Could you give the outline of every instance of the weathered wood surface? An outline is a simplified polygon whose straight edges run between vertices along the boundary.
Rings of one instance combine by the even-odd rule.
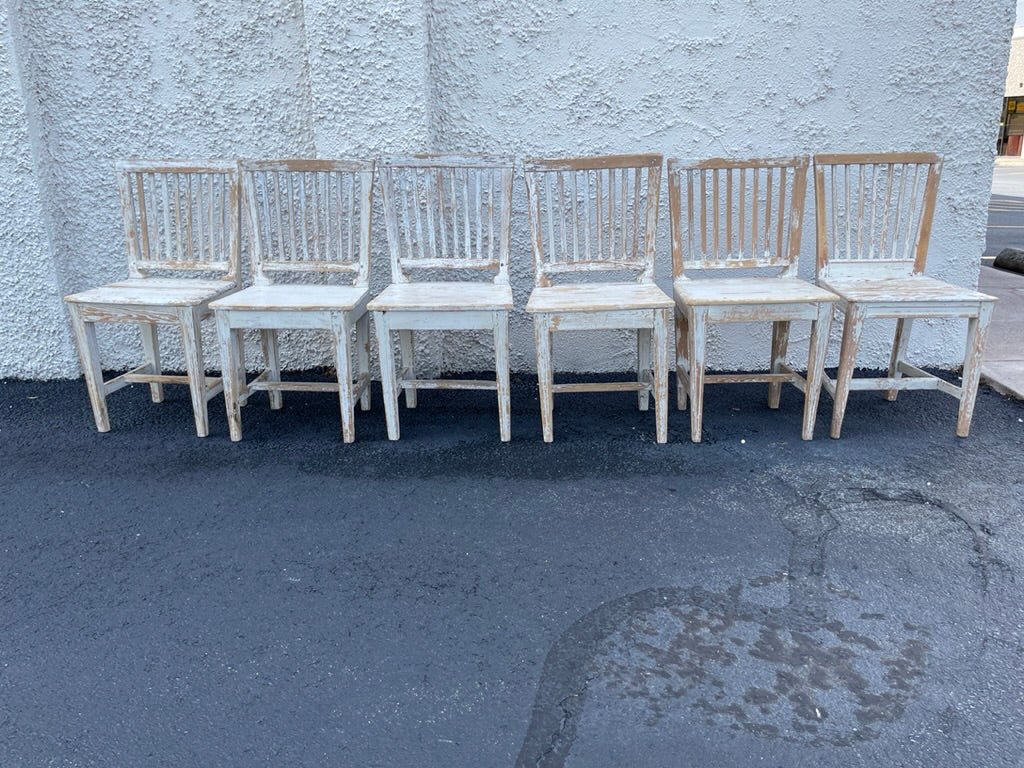
[[[528,205],[536,284],[525,309],[534,319],[543,436],[546,442],[553,441],[553,397],[554,393],[637,390],[639,410],[647,410],[650,392],[654,392],[657,442],[667,441],[667,328],[672,299],[653,283],[662,156],[653,154],[525,160]],[[621,328],[637,330],[638,361],[636,382],[594,383],[554,385],[550,338],[555,331]],[[583,276],[632,272],[634,281],[579,282]],[[563,279],[560,285],[552,285],[555,275]]]
[[[550,286],[551,275],[582,272],[637,271],[637,279],[647,283],[653,279],[653,271],[662,160],[661,155],[646,155],[534,160],[525,161],[525,167],[536,285]]]
[[[495,282],[507,283],[510,240],[511,196],[514,161],[511,157],[480,156],[416,155],[384,157],[381,161],[381,184],[393,282],[402,283],[414,280],[416,272],[429,269],[476,270],[495,270]]]
[[[417,407],[417,389],[494,389],[497,393],[500,440],[511,440],[510,414],[508,313],[514,305],[508,276],[511,228],[511,205],[514,159],[492,155],[430,155],[388,156],[380,161],[382,195],[393,282],[368,304],[376,326],[389,440],[400,439],[398,396],[403,392],[407,408]],[[415,379],[414,335],[418,330],[489,330],[495,339],[495,382],[424,380]],[[439,270],[474,278],[487,271],[494,273],[490,282],[475,280],[423,281],[421,275]],[[401,367],[396,362],[392,331],[398,332]]]
[[[301,311],[314,311],[351,310],[366,302],[369,294],[369,288],[364,284],[346,285],[275,284],[269,285],[253,286],[231,294],[213,303],[213,309],[258,310]]]
[[[282,408],[284,391],[332,391],[338,394],[344,443],[355,440],[354,402],[359,398],[363,411],[370,407],[367,303],[369,296],[371,219],[373,203],[374,161],[366,159],[288,159],[243,162],[242,183],[250,242],[254,285],[210,304],[217,316],[225,383],[224,394],[232,441],[241,440],[241,407],[248,403],[252,391],[268,391],[271,409]],[[337,382],[281,382],[277,333],[279,329],[328,330],[332,336]],[[247,383],[241,334],[244,329],[259,329],[265,366],[253,381]],[[319,276],[324,280],[347,280],[346,284],[312,284],[281,281],[290,275]],[[355,372],[352,363],[353,348],[357,358]]]
[[[90,289],[66,296],[64,301],[81,304],[149,306],[166,307],[186,307],[210,301],[237,289],[237,283],[226,280],[205,280],[182,278],[135,278]]]
[[[782,383],[791,383],[804,393],[803,439],[811,440],[818,405],[833,302],[838,298],[826,289],[797,278],[809,157],[742,160],[712,159],[690,164],[671,159],[668,164],[676,326],[677,408],[690,410],[692,442],[702,441],[704,384],[726,383],[768,383],[768,408],[779,408]],[[708,324],[724,322],[771,322],[774,326],[768,373],[705,375]],[[799,374],[785,362],[792,321],[810,320],[811,332],[806,377]],[[759,276],[731,278],[721,276],[726,270],[759,270]],[[687,272],[704,274],[703,279],[694,279]]]
[[[508,284],[460,282],[438,283],[393,283],[369,302],[370,311],[404,310],[417,311],[510,310],[513,305],[512,291]]]
[[[105,396],[131,383],[149,383],[152,401],[163,402],[163,384],[189,384],[197,436],[208,435],[207,401],[220,390],[219,380],[206,378],[200,325],[210,314],[208,303],[237,289],[240,273],[240,197],[237,161],[156,161],[134,160],[117,163],[119,195],[128,256],[129,279],[66,296],[96,424],[99,431],[106,432],[110,427]],[[104,322],[135,322],[140,330],[146,364],[108,382],[103,382],[95,325]],[[188,375],[183,377],[161,375],[156,324],[170,324],[181,332]]]
[[[816,155],[814,159],[815,195],[817,218],[817,270],[820,277],[828,278],[836,264],[846,276],[861,274],[868,278],[877,277],[876,262],[887,262],[887,272],[893,274],[898,264],[904,276],[924,271],[943,158],[931,153],[868,154]]]
[[[531,293],[525,310],[529,313],[547,312],[556,313],[579,312],[604,312],[613,310],[671,308],[673,300],[659,288],[651,283],[600,283],[596,284],[568,284],[536,288]]]
[[[921,275],[900,278],[866,279],[845,279],[823,278],[820,284],[849,301],[886,303],[915,302],[938,302],[947,303],[976,302],[990,300],[987,295],[974,290]]]
[[[370,243],[374,166],[373,160],[300,160],[249,161],[242,164],[242,178],[252,244],[251,255],[254,282],[258,285],[271,284],[274,273],[352,273],[351,281],[355,284],[368,283],[370,264]]]
[[[835,379],[825,383],[834,400],[831,437],[840,437],[850,390],[880,390],[888,400],[896,400],[899,390],[936,389],[960,400],[956,431],[961,438],[968,435],[980,373],[980,362],[995,299],[977,291],[924,276],[943,158],[931,153],[819,155],[815,156],[815,204],[818,217],[817,240],[817,271],[820,284],[839,295],[839,310],[845,315],[839,367]],[[958,388],[906,362],[913,319],[924,317],[968,318],[968,334],[962,386]],[[853,375],[864,322],[878,318],[897,318],[888,376],[853,379]]]
[[[814,303],[824,301],[832,302],[836,298],[831,292],[806,281],[792,278],[751,278],[721,278],[679,281],[674,284],[675,295],[684,303],[709,305]]]
[[[676,159],[668,160],[670,215],[676,225],[672,235],[673,272],[677,279],[686,279],[686,270],[707,270],[768,267],[778,267],[785,276],[795,278],[802,228],[808,157],[774,158],[739,161],[715,159],[688,164]]]

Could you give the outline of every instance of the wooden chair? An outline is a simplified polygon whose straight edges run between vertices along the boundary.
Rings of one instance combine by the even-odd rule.
[[[956,433],[960,438],[968,435],[980,377],[982,351],[996,298],[975,291],[924,276],[924,272],[942,163],[941,157],[931,153],[896,154],[819,154],[814,159],[817,230],[817,275],[819,284],[839,295],[838,309],[845,315],[840,360],[836,380],[826,378],[825,388],[834,398],[831,437],[839,438],[850,390],[880,389],[891,402],[902,389],[935,389],[957,398],[960,402]],[[966,318],[968,323],[966,355],[960,388],[907,362],[908,343],[913,319],[925,317]],[[894,318],[898,319],[887,378],[852,378],[859,341],[865,319]]]
[[[480,389],[497,391],[501,441],[510,441],[509,358],[508,315],[514,304],[508,276],[513,160],[507,157],[424,155],[391,157],[380,160],[382,189],[393,282],[369,304],[376,326],[389,440],[399,440],[398,393],[404,391],[406,407],[416,408],[418,389]],[[486,330],[494,333],[497,380],[416,379],[414,371],[414,332],[423,330]],[[415,282],[427,270],[444,276],[494,270],[493,282],[458,280]],[[399,331],[402,369],[397,373],[391,331]]]
[[[835,295],[797,277],[809,158],[739,161],[715,159],[688,166],[674,159],[668,163],[676,326],[677,408],[684,410],[690,400],[691,441],[702,441],[703,385],[717,383],[768,382],[768,407],[779,408],[782,383],[791,383],[804,392],[802,438],[809,441],[813,436]],[[773,322],[770,372],[705,375],[707,328],[710,323]],[[809,320],[811,325],[806,377],[785,363],[791,322]],[[717,277],[731,270],[747,270],[756,274],[742,277]],[[716,274],[714,278],[691,280],[687,270]]]
[[[268,391],[272,410],[282,408],[282,391],[336,392],[340,400],[343,441],[355,441],[354,402],[358,398],[364,411],[370,409],[369,360],[369,320],[366,310],[369,294],[371,218],[374,165],[373,160],[280,160],[242,163],[243,192],[248,216],[254,285],[213,303],[221,348],[225,400],[232,441],[242,439],[240,409],[255,391]],[[278,329],[320,330],[332,333],[337,375],[337,382],[281,381],[277,337]],[[243,329],[259,329],[266,369],[247,383],[243,341]],[[352,377],[352,332],[354,328],[358,358],[358,375]],[[323,280],[338,276],[350,277],[349,284],[325,284]],[[319,282],[294,282],[298,276],[316,276]],[[293,282],[275,282],[282,275],[292,275]]]
[[[534,317],[543,436],[545,443],[553,440],[553,394],[566,392],[637,391],[639,410],[648,410],[650,392],[654,392],[657,443],[667,442],[668,331],[672,300],[654,284],[655,246],[662,160],[661,154],[527,160],[525,166],[532,245],[537,281],[525,310]],[[554,384],[550,338],[555,330],[631,329],[637,332],[638,366],[636,382]],[[633,280],[608,281],[616,275],[629,274]],[[571,282],[555,285],[559,277]]]
[[[129,279],[66,296],[97,429],[106,433],[110,428],[106,396],[134,382],[149,382],[152,402],[162,402],[164,383],[189,384],[197,434],[204,438],[208,433],[207,401],[221,391],[220,379],[206,376],[201,341],[201,321],[210,315],[209,302],[236,289],[239,284],[239,201],[237,162],[132,161],[118,163],[119,191],[128,252]],[[106,322],[139,324],[146,363],[104,382],[94,325]],[[182,334],[187,375],[164,375],[161,369],[157,325],[176,325]]]

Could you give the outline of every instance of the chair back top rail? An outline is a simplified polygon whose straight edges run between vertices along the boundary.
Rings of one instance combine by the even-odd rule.
[[[525,160],[524,165],[536,282],[538,286],[551,285],[551,275],[618,271],[635,272],[637,282],[653,282],[662,157],[659,153]]]
[[[837,154],[819,154],[814,157],[817,256],[816,271],[821,276],[866,277],[903,276],[924,272],[942,165],[941,155],[924,152],[907,153]]]
[[[368,284],[370,275],[370,262],[374,161],[367,159],[314,160],[309,159],[242,161],[242,180],[249,227],[254,283],[260,286],[272,283],[275,273],[352,273],[353,284]]]
[[[132,277],[142,277],[154,269],[179,272],[222,273],[222,277],[236,282],[240,279],[240,187],[237,161],[160,160],[125,160],[117,163],[119,193],[129,258],[129,272]]]
[[[507,284],[511,227],[511,205],[514,159],[506,156],[434,154],[384,157],[379,162],[380,178],[393,281],[410,283],[417,270],[433,269],[454,270],[495,270],[494,282]]]
[[[674,279],[686,279],[685,270],[712,270],[734,268],[777,268],[781,276],[796,276],[801,240],[809,156],[739,160],[716,158],[690,163],[675,159],[668,160],[669,200]]]

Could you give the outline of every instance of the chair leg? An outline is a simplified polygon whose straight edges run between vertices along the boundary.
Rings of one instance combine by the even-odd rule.
[[[824,371],[824,365],[828,347],[833,310],[831,302],[818,304],[816,320],[812,321],[809,343],[808,365],[805,381],[805,398],[802,431],[802,440],[812,440],[816,420]]]
[[[380,369],[388,436],[390,440],[398,440],[400,435],[397,400],[398,396],[398,388],[395,367],[395,353],[388,318],[386,312],[374,312],[375,329],[378,343]]]
[[[538,314],[534,316],[534,328],[537,351],[537,370],[543,437],[544,442],[553,442],[553,381],[550,319],[548,315]]]
[[[637,379],[638,383],[651,383],[652,359],[652,330],[647,328],[637,329],[637,350],[638,354]],[[649,407],[650,390],[641,390],[637,392],[638,400],[638,408],[642,411],[647,411]]]
[[[668,424],[668,371],[669,367],[668,352],[668,330],[670,322],[669,309],[660,309],[654,311],[654,324],[653,331],[650,335],[653,346],[653,384],[656,418],[656,443],[663,444],[667,442]]]
[[[357,351],[360,376],[365,376],[366,384],[360,396],[360,406],[362,411],[369,411],[371,407],[370,367],[369,314],[364,312],[356,322]]]
[[[913,322],[912,318],[897,318],[894,341],[890,361],[888,376],[893,379],[899,379],[903,376],[898,367],[899,362],[905,361],[906,352]],[[890,389],[883,392],[884,398],[889,401],[896,401],[899,389]]]
[[[965,361],[961,384],[961,392],[956,433],[958,437],[968,437],[979,384],[983,352],[995,303],[989,301],[980,304],[978,317],[969,319]]]
[[[849,303],[845,313],[839,365],[836,377],[830,436],[837,440],[841,435],[841,430],[850,389],[850,384],[855,366],[856,358],[864,319],[862,310],[855,303]]]
[[[676,388],[677,410],[686,411],[688,397],[687,393],[690,364],[688,354],[689,324],[685,312],[682,308],[676,307],[675,312],[675,337],[676,359]]]
[[[341,312],[336,312],[331,314],[331,326],[334,337],[336,354],[336,368],[341,414],[343,441],[351,444],[355,439],[354,406],[352,373],[351,369],[350,326],[347,313]]]
[[[240,441],[242,437],[240,410],[238,402],[241,386],[239,379],[240,357],[239,333],[230,327],[229,312],[219,310],[216,314],[216,320],[221,361],[223,392],[229,428],[230,439],[235,442]]]
[[[773,325],[772,347],[770,371],[773,374],[781,373],[787,352],[790,329],[790,321],[775,321]],[[773,382],[768,384],[768,408],[773,409],[779,408],[782,386],[782,382]]]
[[[106,402],[106,392],[104,386],[94,323],[83,321],[79,308],[75,305],[69,304],[69,311],[75,336],[82,368],[86,383],[97,430],[102,433],[110,431],[109,417]]]
[[[261,345],[267,372],[267,380],[273,382],[280,382],[280,371],[277,330],[271,329],[265,329],[260,331]],[[283,393],[279,390],[269,390],[269,400],[271,410],[280,410],[283,405]]]
[[[182,334],[185,362],[193,408],[197,435],[202,438],[208,436],[207,390],[202,348],[201,325],[199,313],[195,308],[184,308],[179,311],[179,322]]]
[[[494,312],[494,336],[496,363],[496,379],[499,414],[500,438],[502,442],[511,441],[509,360],[510,352],[508,322],[508,311]]]
[[[413,331],[409,330],[399,330],[399,336],[401,363],[402,369],[406,370],[410,379],[415,379],[414,364],[414,344]],[[415,387],[404,387],[405,404],[409,408],[417,408],[417,391]]]
[[[695,443],[701,442],[702,433],[703,396],[705,367],[707,312],[706,307],[694,307],[688,337],[688,355],[690,364],[689,379],[690,418],[691,424],[691,441]]]
[[[144,358],[151,368],[151,374],[160,375],[162,371],[160,359],[157,324],[149,322],[140,322],[139,325],[144,353]],[[162,403],[164,399],[163,383],[153,382],[149,384],[152,403]]]

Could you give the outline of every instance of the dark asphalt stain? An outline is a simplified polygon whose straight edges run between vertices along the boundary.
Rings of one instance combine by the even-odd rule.
[[[513,443],[499,443],[493,393],[422,393],[419,409],[402,412],[403,441],[389,443],[377,388],[373,411],[357,414],[357,443],[342,445],[334,397],[290,394],[278,413],[257,397],[243,410],[244,441],[230,444],[220,402],[211,402],[211,438],[194,438],[186,391],[170,388],[165,405],[150,405],[141,386],[111,396],[112,433],[94,433],[82,382],[0,383],[0,766],[502,766],[679,766],[682,754],[694,765],[1018,766],[1024,743],[1019,683],[1024,671],[1024,604],[1014,576],[1024,564],[1024,487],[1012,457],[1024,450],[1024,406],[982,390],[971,439],[954,438],[955,401],[936,393],[905,393],[895,404],[860,392],[851,397],[842,441],[828,440],[826,396],[814,442],[799,441],[800,396],[788,390],[778,412],[764,407],[764,387],[720,386],[707,391],[705,443],[689,444],[687,413],[671,412],[669,445],[654,444],[654,411],[640,413],[631,395],[567,396],[556,401],[554,445],[542,444],[534,380],[522,375],[513,380]]]
[[[660,722],[671,702],[684,701],[705,714],[705,725],[740,728],[757,736],[820,745],[845,746],[879,737],[881,725],[898,722],[924,673],[931,632],[925,627],[913,627],[879,613],[870,614],[857,630],[830,616],[831,599],[858,600],[856,593],[826,584],[828,537],[839,524],[834,513],[848,500],[817,497],[800,503],[782,518],[793,537],[787,570],[751,578],[718,593],[695,587],[650,589],[610,601],[578,620],[556,643],[546,660],[526,737],[516,767],[561,768],[570,754],[588,690],[597,683],[616,690],[622,697],[641,700],[649,710],[651,725]],[[745,597],[744,592],[785,582],[789,594],[787,605],[775,608]],[[854,488],[856,498],[927,504],[915,494]],[[793,488],[794,499],[804,496]]]

